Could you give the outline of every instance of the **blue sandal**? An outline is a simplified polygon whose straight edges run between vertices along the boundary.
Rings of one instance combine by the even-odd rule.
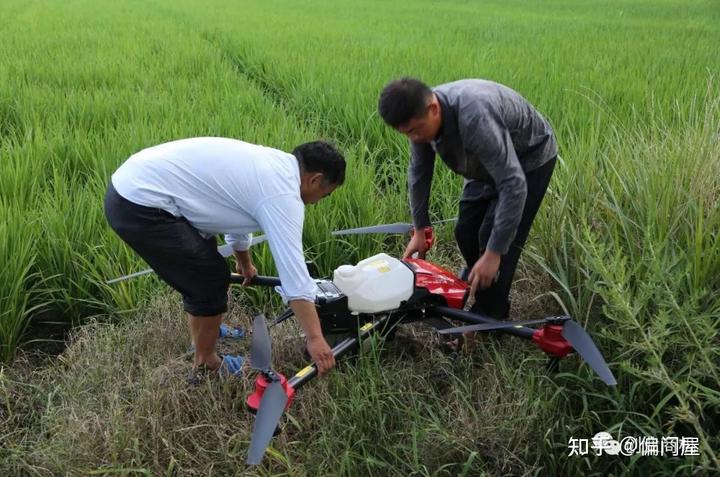
[[[232,377],[242,377],[243,371],[243,365],[245,360],[242,356],[226,355],[219,355],[222,361],[220,365],[217,369],[211,370],[204,364],[195,369],[191,370],[188,377],[188,383],[194,386],[198,386],[205,380],[213,376],[225,379]]]
[[[222,362],[218,371],[220,376],[225,377],[235,376],[239,377],[242,376],[243,370],[243,365],[245,360],[242,356],[238,355],[220,355]]]
[[[236,327],[231,328],[227,325],[221,323],[219,334],[219,338],[224,339],[241,339],[245,337],[245,332],[243,328],[239,326],[234,326]]]
[[[237,340],[241,339],[245,337],[245,331],[242,327],[238,326],[232,327],[232,328],[225,324],[221,324],[219,332],[219,340]],[[193,353],[195,350],[192,344],[188,347],[187,353]]]

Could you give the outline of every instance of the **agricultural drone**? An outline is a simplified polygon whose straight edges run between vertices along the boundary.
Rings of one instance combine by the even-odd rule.
[[[530,340],[556,362],[574,351],[584,359],[606,385],[613,386],[616,381],[605,360],[587,332],[569,316],[554,316],[526,321],[502,321],[464,310],[471,286],[450,271],[421,258],[397,259],[382,253],[360,261],[357,265],[343,265],[334,270],[332,279],[315,279],[317,290],[315,302],[324,336],[349,335],[332,348],[333,355],[338,359],[358,348],[363,341],[375,334],[386,337],[393,332],[398,324],[423,321],[442,334],[457,334],[467,331],[498,331]],[[247,398],[247,405],[256,416],[247,462],[253,466],[260,463],[284,412],[289,408],[298,389],[317,376],[318,370],[314,363],[302,368],[289,379],[273,369],[268,325],[263,314],[254,318],[250,359],[251,367],[258,371],[254,393]],[[412,224],[397,223],[332,232],[336,235],[378,233],[408,233],[412,231]],[[257,286],[280,286],[280,278],[256,275],[250,283]],[[428,248],[434,243],[432,226],[423,230]],[[291,317],[292,312],[289,308],[274,321],[275,325]],[[245,277],[232,273],[231,283],[243,283]],[[455,327],[450,320],[462,322],[465,326]],[[542,325],[538,328],[531,328],[527,325]]]

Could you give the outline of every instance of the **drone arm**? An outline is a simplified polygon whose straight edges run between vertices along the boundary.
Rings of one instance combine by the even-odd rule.
[[[384,315],[377,320],[368,323],[359,329],[357,337],[351,337],[344,340],[338,344],[332,349],[333,355],[336,360],[358,347],[360,343],[373,334],[383,328],[390,315]],[[288,385],[296,390],[317,376],[318,370],[316,365],[312,363],[299,371],[291,378],[288,381]]]
[[[292,308],[288,308],[280,315],[269,325],[269,328],[271,328],[294,316],[294,312]]]
[[[267,287],[280,286],[281,284],[280,279],[276,277],[262,276],[256,275],[251,281],[251,285],[260,286],[269,286]],[[235,283],[242,284],[244,280],[243,276],[236,273],[231,273],[230,278],[230,283]]]
[[[470,324],[495,324],[504,323],[503,321],[494,319],[489,317],[474,313],[444,306],[434,306],[429,308],[425,311],[429,314],[436,314]],[[522,326],[500,329],[499,331],[515,335],[527,339],[531,339],[536,330]]]

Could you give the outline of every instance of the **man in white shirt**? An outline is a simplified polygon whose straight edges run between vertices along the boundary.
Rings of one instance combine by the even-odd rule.
[[[215,234],[224,233],[226,241],[232,245],[237,262],[237,271],[246,278],[245,285],[257,274],[249,250],[252,231],[261,230],[266,234],[282,285],[282,294],[296,315],[306,335],[308,352],[323,375],[335,365],[331,350],[323,336],[314,303],[316,286],[307,270],[302,249],[302,234],[305,204],[312,204],[327,196],[344,182],[346,164],[341,154],[329,143],[317,141],[299,145],[291,154],[275,149],[226,138],[203,137],[173,141],[143,150],[133,155],[113,174],[105,198],[105,213],[110,225],[125,242],[147,261],[161,278],[182,294],[195,352],[194,368],[223,369],[233,374],[239,373],[242,359],[217,355],[216,345],[223,313],[227,311],[227,292],[230,272],[225,261],[217,251]]]

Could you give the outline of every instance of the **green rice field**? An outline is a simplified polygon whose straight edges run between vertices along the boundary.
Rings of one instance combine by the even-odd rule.
[[[0,4],[0,475],[375,475],[420,476],[539,475],[714,475],[720,471],[720,4],[716,0],[360,1],[4,0]],[[306,254],[323,274],[381,251],[400,255],[404,239],[373,236],[336,240],[328,232],[341,228],[410,220],[406,191],[407,141],[383,123],[375,110],[382,85],[400,76],[415,76],[432,85],[463,78],[486,78],[508,85],[531,101],[553,124],[562,156],[524,252],[513,293],[513,320],[566,312],[587,328],[602,349],[619,383],[609,390],[574,356],[564,361],[555,375],[545,371],[546,358],[531,345],[505,336],[483,336],[472,355],[446,356],[421,329],[408,328],[397,341],[374,344],[355,364],[344,366],[302,390],[262,466],[248,469],[244,463],[253,419],[243,407],[251,382],[215,382],[189,390],[185,378],[188,335],[177,294],[152,275],[108,286],[104,280],[147,268],[111,231],[103,218],[102,198],[111,173],[132,153],[158,143],[191,136],[228,136],[289,151],[300,143],[320,138],[333,140],[347,156],[348,180],[330,198],[307,210],[304,235]],[[571,438],[589,438],[602,430],[617,436],[691,437],[698,439],[697,455],[569,456]],[[435,221],[455,216],[463,179],[438,166],[433,185],[431,215]],[[228,321],[248,326],[253,311],[280,312],[280,300],[260,290],[235,290]],[[288,374],[304,365],[298,327],[289,323],[275,332],[275,365]],[[428,258],[453,269],[461,263],[450,223],[439,227],[437,244]],[[268,247],[258,245],[253,257],[262,275],[275,273]]]

